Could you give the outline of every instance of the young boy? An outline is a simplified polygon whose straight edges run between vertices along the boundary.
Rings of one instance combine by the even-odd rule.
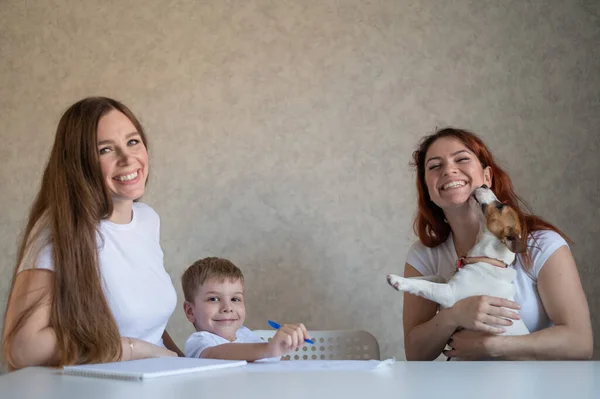
[[[243,292],[244,288],[244,278],[240,269],[226,259],[212,257],[195,261],[182,275],[182,286],[185,299],[184,310],[187,318],[194,326],[197,332],[192,334],[185,343],[185,357],[193,357],[252,361],[269,358],[280,359],[281,356],[302,346],[305,338],[310,339],[309,334],[303,324],[287,324],[282,326],[268,343],[256,336],[247,328],[243,326],[246,314]]]

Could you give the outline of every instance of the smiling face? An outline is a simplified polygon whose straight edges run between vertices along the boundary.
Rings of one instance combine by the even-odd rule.
[[[184,309],[188,320],[193,323],[197,331],[206,331],[220,336],[230,341],[236,340],[236,333],[244,322],[246,313],[243,295],[243,284],[241,280],[229,280],[219,281],[214,279],[205,281],[200,287],[194,299],[193,303],[187,301],[184,305]]]
[[[97,144],[102,174],[106,186],[112,198],[114,206],[118,206],[123,203],[131,203],[143,196],[148,173],[148,154],[141,136],[127,116],[119,111],[113,109],[99,120],[97,131]]]
[[[458,139],[443,137],[432,143],[425,156],[425,179],[430,199],[444,211],[457,207],[466,205],[471,194],[474,190],[484,184],[491,186],[492,180],[490,167],[483,168],[478,158]]]

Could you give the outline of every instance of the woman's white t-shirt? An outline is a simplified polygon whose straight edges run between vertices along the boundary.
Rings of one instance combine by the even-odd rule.
[[[532,232],[528,242],[528,250],[531,260],[531,265],[528,269],[524,267],[519,256],[513,266],[517,273],[514,283],[516,287],[515,301],[521,305],[520,316],[531,333],[553,325],[542,304],[537,287],[537,278],[543,266],[549,257],[559,248],[563,246],[568,246],[567,242],[557,233],[551,230],[539,230]],[[457,255],[454,244],[452,233],[445,242],[433,248],[426,247],[419,241],[415,242],[409,250],[406,262],[412,266],[424,276],[433,275],[441,276],[447,281],[452,277],[456,270]]]
[[[160,244],[160,220],[158,214],[148,205],[138,202],[133,204],[133,218],[129,224],[116,224],[106,220],[100,223],[97,237],[99,266],[104,294],[115,319],[120,335],[146,341],[163,347],[162,336],[171,315],[175,308],[177,299],[175,290],[169,275],[164,269],[163,254]],[[51,245],[46,245],[41,251],[36,263],[33,267],[54,270]],[[23,264],[19,270],[23,270]]]

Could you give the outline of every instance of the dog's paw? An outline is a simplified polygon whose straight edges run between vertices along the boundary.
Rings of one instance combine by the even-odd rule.
[[[387,280],[388,284],[398,291],[400,291],[400,289],[403,278],[396,275],[391,274],[387,276]]]

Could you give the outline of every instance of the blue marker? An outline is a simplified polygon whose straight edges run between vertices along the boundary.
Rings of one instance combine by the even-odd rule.
[[[269,326],[275,329],[280,329],[281,326],[277,323],[273,321],[269,320],[268,321]],[[304,339],[304,342],[315,345],[314,344],[314,342],[312,340],[308,339]]]

